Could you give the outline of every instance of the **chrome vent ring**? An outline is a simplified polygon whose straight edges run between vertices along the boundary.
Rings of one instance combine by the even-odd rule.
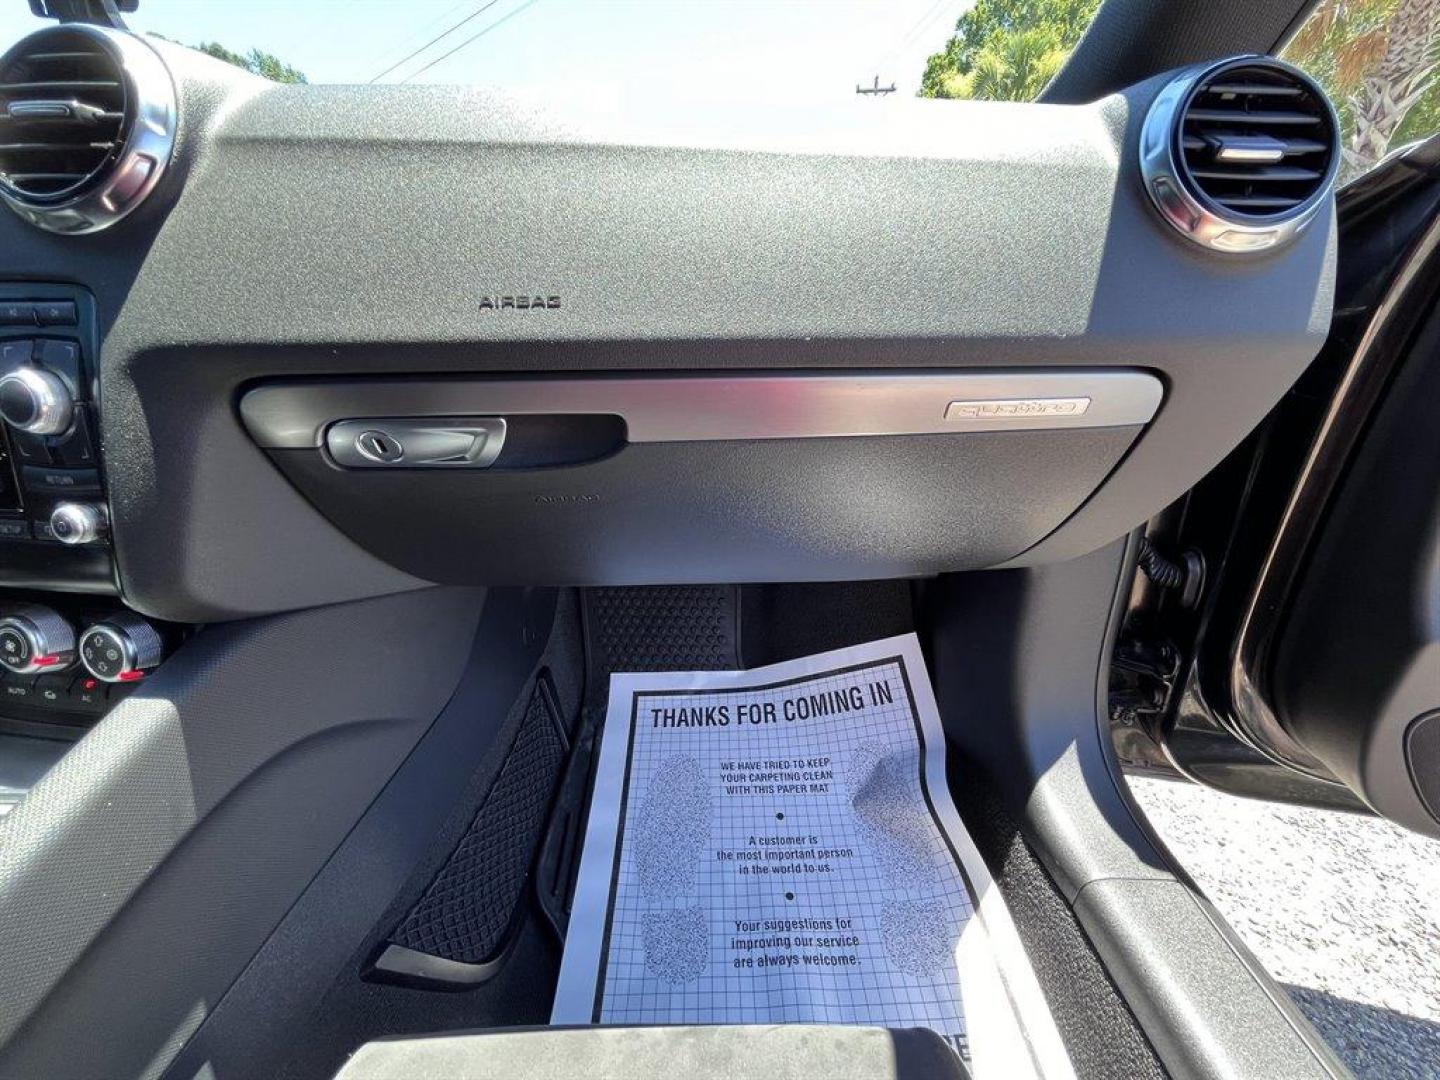
[[[1188,239],[1215,251],[1242,252],[1272,249],[1293,239],[1328,205],[1340,163],[1339,126],[1334,109],[1316,82],[1296,68],[1267,56],[1244,56],[1185,70],[1162,89],[1147,114],[1141,133],[1140,159],[1146,191],[1164,218]]]
[[[39,227],[59,233],[91,233],[111,225],[136,208],[153,189],[170,160],[175,140],[177,113],[173,81],[157,53],[141,39],[124,32],[88,25],[73,24],[43,29],[23,39],[0,58],[0,197],[17,213]]]

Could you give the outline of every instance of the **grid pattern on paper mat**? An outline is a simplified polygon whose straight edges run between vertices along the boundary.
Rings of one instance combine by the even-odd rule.
[[[907,795],[924,811],[919,738],[897,660],[834,675],[822,675],[774,689],[640,697],[600,1020],[605,1023],[734,1023],[807,1022],[929,1027],[963,1045],[965,1031],[958,976],[952,961],[937,973],[921,976],[902,971],[888,955],[875,915],[897,892],[880,862],[867,850],[852,810],[846,772],[852,759],[866,746],[904,754]],[[694,892],[658,900],[642,896],[632,839],[654,769],[670,757],[689,754],[700,760],[710,786],[711,834],[709,847],[700,856]],[[689,983],[669,984],[646,971],[644,913],[692,906],[699,902],[708,920],[709,966]],[[863,709],[821,719],[735,728],[735,705],[772,701],[823,691],[861,687],[887,679],[895,694],[893,703]],[[722,761],[831,758],[829,795],[726,795],[720,775]],[[855,949],[732,950],[738,919],[850,917],[861,941]],[[716,860],[716,849],[745,849],[751,836],[817,835],[820,848],[852,848],[855,857],[831,860],[836,872],[823,875],[798,873],[783,865],[762,877],[740,876],[736,863]],[[899,893],[908,900],[940,901],[949,923],[950,951],[973,911],[968,891],[933,817],[926,810],[932,871],[923,890]],[[788,952],[854,953],[861,963],[854,968],[787,967],[736,970],[734,957]],[[725,728],[654,728],[646,722],[651,707],[712,706],[729,703],[732,723]],[[771,937],[762,929],[744,937]]]

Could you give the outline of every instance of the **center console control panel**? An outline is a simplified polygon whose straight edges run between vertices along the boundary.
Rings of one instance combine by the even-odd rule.
[[[92,592],[114,592],[114,571],[109,549],[104,473],[100,453],[97,367],[98,335],[93,301],[87,291],[70,285],[0,284],[0,463],[0,583]]]
[[[33,598],[0,598],[0,726],[23,729],[45,724],[79,729],[93,723],[138,685],[161,662],[174,635],[169,628],[154,624],[130,611],[77,598],[41,596]]]

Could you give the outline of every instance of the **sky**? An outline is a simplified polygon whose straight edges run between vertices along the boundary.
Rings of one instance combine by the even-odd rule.
[[[855,94],[856,83],[896,84],[896,96],[915,94],[928,55],[942,48],[958,18],[975,0],[140,0],[139,11],[126,17],[130,29],[156,32],[188,44],[212,40],[242,54],[253,47],[272,53],[320,83],[392,82],[481,83],[545,95],[560,93],[599,95],[663,94],[714,101],[871,101]],[[46,23],[30,15],[26,0],[0,0],[0,44],[7,44]],[[408,55],[452,27],[453,31],[408,60]]]

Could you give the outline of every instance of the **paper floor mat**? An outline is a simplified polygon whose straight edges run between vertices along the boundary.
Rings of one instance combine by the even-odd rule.
[[[918,641],[907,635],[744,672],[634,674],[613,676],[578,885],[552,1021],[556,1024],[830,1023],[932,1028],[953,1043],[978,1077],[1071,1076],[1071,1068],[1001,898],[957,814],[946,783],[943,736]]]

